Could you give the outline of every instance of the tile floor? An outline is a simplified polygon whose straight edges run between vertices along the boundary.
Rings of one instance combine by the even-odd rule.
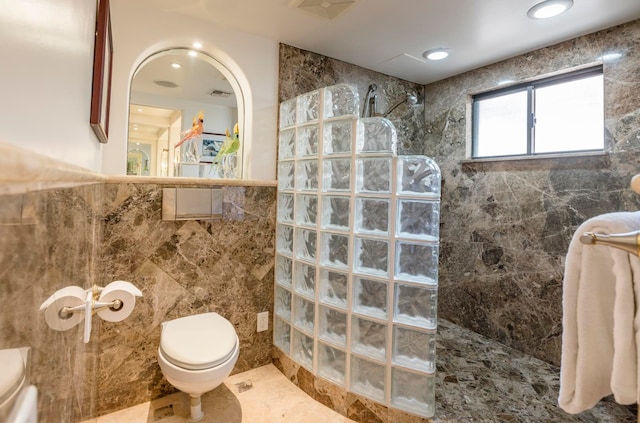
[[[272,364],[230,376],[223,385],[202,397],[202,408],[206,416],[200,422],[209,423],[271,423],[275,422],[336,423],[353,422],[314,400],[294,385],[278,370]],[[188,422],[189,410],[189,396],[179,392],[162,398],[89,420],[83,423],[177,423]]]
[[[624,407],[617,404],[609,397],[592,409],[576,415],[570,415],[558,408],[559,374],[558,368],[444,320],[439,319],[437,349],[436,416],[431,420],[435,423],[638,423],[636,406]],[[219,388],[203,396],[203,409],[206,423],[340,423],[353,422],[314,400],[295,385],[272,364],[232,376]],[[90,420],[83,423],[180,423],[189,421],[189,396],[179,392],[162,398]],[[376,420],[391,423],[401,423],[393,417]]]

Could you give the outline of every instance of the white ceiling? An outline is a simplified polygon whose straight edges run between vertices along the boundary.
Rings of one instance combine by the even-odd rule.
[[[203,55],[199,54],[195,57],[188,56],[188,50],[173,50],[154,56],[147,61],[136,71],[132,83],[132,92],[137,94],[141,93],[165,97],[186,99],[191,101],[228,107],[238,107],[232,86],[216,67],[203,59]],[[230,93],[229,97],[213,96],[209,95],[214,90]],[[174,83],[177,87],[167,87],[156,84],[157,81]],[[174,69],[173,64],[181,65]]]
[[[574,0],[574,6],[565,14],[546,20],[533,20],[527,17],[526,11],[541,0],[356,0],[353,5],[333,19],[323,18],[293,6],[303,0],[135,0],[151,7],[200,19],[230,28],[237,29],[414,82],[426,84],[476,68],[582,35],[640,18],[640,0]],[[445,61],[427,62],[422,56],[423,51],[437,47],[451,48],[452,54]],[[345,2],[346,0],[327,0],[330,2]],[[321,3],[326,0],[304,0]]]

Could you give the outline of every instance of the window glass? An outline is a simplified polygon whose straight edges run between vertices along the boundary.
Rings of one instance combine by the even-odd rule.
[[[599,75],[591,77],[539,88],[535,92],[535,153],[543,153],[603,149],[604,132],[603,121],[603,75]]]
[[[523,91],[485,99],[476,103],[476,117],[477,121],[476,132],[476,150],[474,156],[479,157],[484,157],[527,154],[527,92]]]
[[[473,99],[473,129],[472,156],[475,158],[528,155],[584,151],[604,150],[604,104],[602,66],[522,84],[506,89],[476,95]]]

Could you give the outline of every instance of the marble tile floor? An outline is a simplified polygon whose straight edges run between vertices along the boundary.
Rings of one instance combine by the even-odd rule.
[[[532,357],[440,318],[437,342],[436,415],[431,421],[439,423],[637,423],[637,406],[619,406],[609,397],[592,409],[576,415],[567,414],[558,407],[559,371],[557,367]],[[203,396],[204,423],[216,423],[329,422],[334,423],[353,422],[316,401],[293,384],[273,364],[230,376],[221,387]],[[146,423],[180,423],[188,421],[189,397],[179,392],[162,398],[90,420],[84,423],[113,423],[117,422]],[[384,423],[402,423],[388,415],[375,421]]]
[[[202,396],[202,408],[205,415],[202,423],[270,423],[274,422],[337,423],[353,422],[314,400],[289,381],[279,370],[271,364],[230,376],[222,386]],[[179,423],[188,422],[189,410],[189,397],[181,391],[150,402],[138,405],[93,419],[88,420],[83,423]]]
[[[560,382],[560,369],[554,366],[447,321],[439,318],[438,327],[436,365],[437,369],[436,384],[436,416],[432,419],[436,423],[578,423],[637,423],[637,406],[620,406],[609,397],[601,401],[593,408],[576,415],[567,414],[557,404]]]

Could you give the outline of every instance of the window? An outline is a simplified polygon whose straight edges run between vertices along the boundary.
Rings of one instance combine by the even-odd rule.
[[[604,147],[603,74],[601,66],[595,68],[591,68],[476,95],[473,98],[473,139],[472,158],[479,158],[507,156],[531,156],[541,154],[593,151],[603,151]]]

